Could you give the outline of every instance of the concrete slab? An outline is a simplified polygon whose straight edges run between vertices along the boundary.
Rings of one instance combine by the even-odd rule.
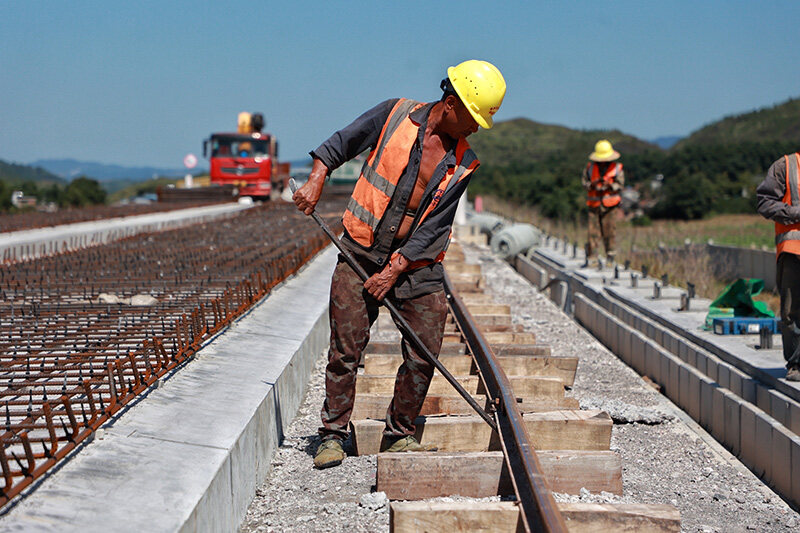
[[[718,367],[717,381],[721,387],[725,388],[729,388],[730,380],[730,367],[725,364],[720,364]]]
[[[756,403],[757,407],[765,412],[769,413],[772,408],[772,397],[770,394],[770,390],[768,387],[760,386],[756,388]]]
[[[772,457],[773,449],[772,444],[773,430],[773,426],[770,421],[771,418],[765,414],[760,416],[756,416],[756,432],[755,441],[756,455],[755,468],[754,472],[761,476],[763,479],[769,481],[772,475]]]
[[[742,391],[741,395],[742,399],[748,402],[755,404],[757,392],[756,394],[757,381],[752,378],[748,378],[742,382]],[[800,422],[800,419],[797,421]]]
[[[789,429],[795,434],[800,435],[800,407],[797,403],[791,402],[789,408],[790,406],[790,413],[788,425]],[[800,480],[800,476],[796,479]]]
[[[704,350],[700,349],[696,349],[692,346],[691,351],[692,351],[695,363],[693,366],[702,374],[707,374],[707,370],[709,355]]]
[[[0,258],[8,254],[18,259],[39,257],[50,253],[64,251],[92,244],[102,244],[144,232],[161,231],[180,227],[206,220],[234,215],[238,212],[252,207],[231,202],[217,205],[176,210],[135,216],[114,218],[4,233],[0,233]]]
[[[701,417],[701,387],[700,383],[701,379],[701,374],[691,368],[687,368],[687,377],[688,383],[687,387],[688,391],[688,396],[687,403],[681,407],[696,421],[699,421]]]
[[[660,363],[660,356],[658,352],[659,348],[654,342],[648,340],[645,344],[645,370],[644,374],[657,382],[659,381],[661,372]]]
[[[680,362],[680,360],[671,358],[669,371],[668,384],[666,394],[674,403],[680,405],[680,369],[683,363]]]
[[[774,390],[769,390],[770,400],[770,410],[769,412],[772,417],[781,424],[788,427],[790,424],[791,404],[791,400],[781,393]]]
[[[730,367],[729,384],[729,390],[736,395],[741,397],[742,393],[743,386],[743,382],[749,378],[740,371],[734,367]]]
[[[105,427],[101,436],[41,483],[39,487],[0,519],[0,530],[45,532],[64,531],[236,531],[257,486],[268,474],[271,457],[300,403],[313,363],[328,343],[327,295],[331,274],[336,262],[335,248],[329,247],[294,277],[272,292],[261,304],[197,354],[196,358],[117,420]]]
[[[660,381],[657,382],[662,385],[662,391],[665,391],[668,385],[669,379],[669,371],[672,358],[668,357],[664,357],[660,359]]]
[[[756,431],[756,407],[746,401],[740,407],[740,420],[739,424],[740,430],[740,460],[752,470],[756,471],[756,463],[758,456],[757,452]]]
[[[800,502],[800,477],[800,437],[796,436],[792,437],[790,445],[791,447],[792,475],[792,480],[794,480],[792,487],[792,491],[791,495],[793,500],[796,502]]]
[[[679,401],[678,403],[683,409],[688,411],[688,407],[691,401],[690,394],[690,381],[689,377],[690,373],[690,368],[688,365],[682,364],[679,369]]]
[[[632,367],[640,373],[644,373],[645,369],[645,347],[646,339],[641,335],[634,332],[631,345],[632,347],[631,361],[630,363]]]
[[[742,403],[740,399],[730,391],[722,390],[724,397],[725,436],[724,442],[726,446],[733,454],[738,456],[741,450],[740,443],[740,408]]]
[[[623,286],[606,287],[607,293],[613,298],[631,307],[653,321],[707,350],[745,374],[755,377],[796,401],[800,402],[800,384],[785,381],[785,362],[783,358],[779,335],[773,336],[774,348],[769,350],[755,349],[759,342],[758,335],[718,335],[702,329],[708,302],[692,301],[692,312],[679,312],[663,300],[655,300],[646,298],[635,289]]]
[[[712,401],[712,418],[710,424],[710,429],[712,434],[717,441],[724,443],[725,441],[725,396],[724,389],[718,387],[713,390]]]
[[[774,423],[772,426],[772,460],[770,483],[780,494],[792,494],[792,477],[791,458],[792,438],[797,437],[781,424]]]
[[[700,382],[700,417],[699,422],[702,427],[708,431],[710,431],[711,425],[713,418],[713,396],[714,390],[717,386],[716,383],[706,378],[702,378]]]

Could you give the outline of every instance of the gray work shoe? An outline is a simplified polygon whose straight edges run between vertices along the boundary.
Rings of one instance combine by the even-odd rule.
[[[800,368],[796,366],[788,368],[785,378],[787,381],[800,382]]]
[[[314,464],[316,468],[321,469],[337,466],[341,464],[346,455],[342,447],[342,444],[340,440],[335,438],[323,441],[317,449],[314,459]]]
[[[413,436],[406,436],[394,441],[390,446],[388,442],[384,442],[381,451],[390,453],[401,452],[418,452],[437,451],[438,447],[429,444],[423,445],[418,442]]]

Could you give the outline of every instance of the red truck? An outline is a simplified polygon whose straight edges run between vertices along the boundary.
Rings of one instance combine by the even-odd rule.
[[[280,193],[288,181],[290,169],[288,163],[278,163],[278,143],[272,135],[259,132],[264,123],[259,114],[240,113],[238,133],[214,133],[204,142],[203,151],[204,157],[209,157],[210,149],[210,181],[212,185],[233,185],[238,188],[238,196],[247,196],[262,200],[269,199],[273,191]]]

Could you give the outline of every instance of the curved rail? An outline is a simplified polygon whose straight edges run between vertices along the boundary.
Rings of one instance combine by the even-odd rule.
[[[445,290],[455,319],[475,359],[494,407],[496,420],[506,460],[521,510],[521,514],[526,531],[547,532],[567,532],[567,527],[555,501],[547,485],[534,449],[530,441],[510,383],[489,345],[480,332],[478,326],[465,305],[457,295],[449,277],[445,272]]]

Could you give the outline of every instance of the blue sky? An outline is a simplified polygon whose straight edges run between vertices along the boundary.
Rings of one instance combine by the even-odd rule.
[[[423,100],[437,99],[446,67],[470,58],[487,59],[501,68],[508,85],[506,100],[495,120],[521,117],[578,128],[617,128],[643,138],[686,134],[720,117],[778,103],[800,95],[800,1],[594,2],[448,2],[252,1],[224,2],[152,1],[122,2],[104,1],[0,2],[0,159],[26,163],[41,158],[65,157],[109,163],[179,167],[186,152],[199,153],[202,139],[213,131],[234,130],[238,111],[261,111],[267,119],[267,130],[279,138],[283,159],[297,159],[369,107],[386,98],[402,96]]]

